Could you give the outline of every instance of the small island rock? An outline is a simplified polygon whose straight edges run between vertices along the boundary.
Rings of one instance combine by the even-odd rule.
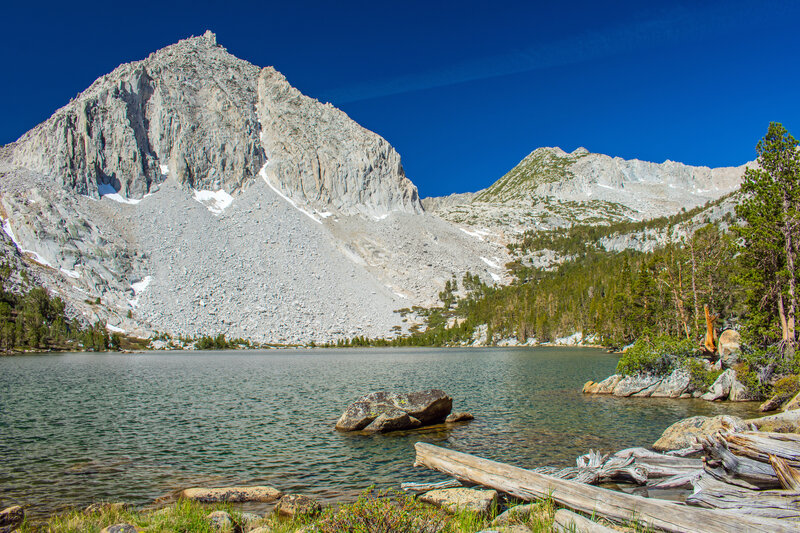
[[[387,427],[395,429],[406,429],[420,425],[427,425],[443,422],[452,409],[452,399],[442,391],[437,389],[423,391],[406,394],[400,393],[391,393],[383,391],[370,393],[356,401],[347,408],[337,422],[336,429],[342,431],[356,431],[364,429],[383,414],[388,414],[379,424]],[[408,419],[402,418],[410,425],[406,427],[399,427],[399,419],[403,417],[395,412],[399,410],[408,415]]]
[[[322,506],[317,500],[301,494],[289,494],[282,497],[276,505],[275,512],[281,515],[290,517],[311,516],[318,514],[322,511]]]
[[[267,503],[275,501],[284,494],[277,489],[267,486],[242,486],[240,487],[208,488],[191,488],[183,490],[179,495],[180,498],[196,501],[203,503],[216,503],[229,502],[233,503],[250,502],[263,502]]]
[[[460,488],[439,489],[430,491],[423,494],[418,497],[420,501],[437,506],[450,513],[455,513],[459,511],[465,510],[487,515],[492,506],[497,501],[497,491],[493,490],[483,490],[459,487]]]

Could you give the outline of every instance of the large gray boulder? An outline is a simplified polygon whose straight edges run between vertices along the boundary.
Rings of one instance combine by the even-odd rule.
[[[452,399],[439,389],[431,389],[408,394],[400,393],[391,393],[383,391],[373,392],[362,397],[348,407],[337,422],[336,429],[342,431],[356,431],[366,429],[376,420],[376,426],[368,429],[372,431],[389,431],[439,423],[444,421],[452,409]]]
[[[701,396],[701,399],[708,401],[715,401],[727,399],[729,395],[734,382],[736,379],[736,375],[734,369],[727,369],[719,376],[706,393]]]
[[[469,511],[487,515],[493,504],[497,501],[498,493],[494,490],[485,490],[459,487],[459,488],[438,489],[427,492],[417,497],[420,501],[437,506],[450,513],[456,513],[460,511]]]
[[[749,423],[737,417],[726,415],[712,417],[696,416],[681,420],[668,427],[661,436],[653,445],[653,449],[660,451],[678,450],[690,447],[696,444],[698,437],[709,436],[723,429],[733,431],[745,431],[750,429]]]
[[[718,353],[720,357],[720,363],[722,368],[726,369],[731,367],[738,362],[738,357],[740,353],[740,347],[741,337],[738,331],[729,329],[722,332],[718,340]]]
[[[648,389],[658,385],[662,381],[659,377],[646,374],[642,374],[640,375],[632,375],[626,376],[620,380],[614,388],[613,393],[614,396],[629,397]]]
[[[678,398],[689,391],[691,376],[687,369],[679,368],[674,371],[660,382],[650,395],[652,397],[659,397]]]

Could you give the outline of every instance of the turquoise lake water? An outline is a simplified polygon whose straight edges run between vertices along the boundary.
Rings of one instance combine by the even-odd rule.
[[[103,354],[26,355],[0,358],[0,507],[20,503],[36,515],[107,499],[145,505],[155,498],[189,486],[220,486],[232,484],[269,484],[286,491],[303,492],[327,501],[349,499],[369,485],[397,486],[404,481],[440,480],[440,474],[412,468],[415,442],[422,440],[523,467],[573,465],[576,457],[590,450],[614,451],[626,447],[652,444],[666,427],[681,418],[701,414],[755,414],[757,404],[709,403],[695,400],[631,399],[582,395],[581,388],[588,379],[598,380],[612,374],[618,357],[593,348],[531,348],[304,350]],[[395,434],[366,436],[338,433],[332,428],[343,410],[360,396],[374,390],[410,391],[438,387],[454,398],[454,410],[473,412],[477,420],[456,426]]]

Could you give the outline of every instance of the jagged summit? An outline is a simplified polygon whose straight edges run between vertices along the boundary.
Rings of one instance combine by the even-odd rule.
[[[207,30],[203,36],[187,38],[149,55],[145,60],[124,64],[98,80],[42,124],[22,136],[11,148],[13,165],[47,175],[66,188],[95,199],[111,189],[125,198],[139,199],[170,176],[193,189],[236,192],[249,180],[260,179],[260,172],[269,160],[266,142],[276,164],[267,169],[268,180],[284,194],[319,211],[382,214],[392,211],[421,212],[415,186],[404,175],[398,153],[382,138],[356,124],[342,112],[301,94],[271,67],[263,70],[228,53],[217,41],[214,33]],[[305,159],[297,164],[286,163],[294,156]]]

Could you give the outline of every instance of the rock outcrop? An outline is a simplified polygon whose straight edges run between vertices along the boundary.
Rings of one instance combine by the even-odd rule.
[[[615,374],[598,383],[591,381],[586,383],[583,388],[583,392],[589,394],[611,394],[622,397],[660,397],[677,398],[690,396],[690,375],[686,370],[681,368],[674,371],[665,377],[661,377],[649,374],[640,374],[625,376]]]
[[[727,329],[720,334],[718,341],[718,354],[720,358],[721,368],[726,369],[730,368],[738,362],[738,357],[741,350],[740,345],[741,341],[741,337],[738,331]]]
[[[452,399],[442,391],[437,389],[423,391],[407,394],[402,393],[374,392],[362,397],[347,408],[336,423],[336,429],[340,431],[353,431],[364,430],[370,432],[383,432],[404,429],[411,429],[416,427],[444,422],[452,408]]]
[[[737,417],[726,415],[712,417],[698,416],[688,418],[675,423],[667,428],[662,435],[653,445],[653,449],[660,451],[667,451],[688,448],[696,444],[698,437],[710,436],[720,430],[739,431],[746,431],[750,429],[749,421],[745,421]]]

